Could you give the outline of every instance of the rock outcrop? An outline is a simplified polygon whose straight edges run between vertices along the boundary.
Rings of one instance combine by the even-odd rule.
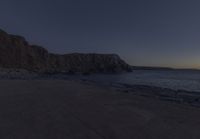
[[[131,67],[122,60],[121,60],[119,56],[115,54],[84,54],[76,53],[61,55],[49,53],[47,50],[42,47],[35,45],[30,45],[23,37],[15,35],[10,35],[4,31],[0,30],[0,68],[23,69],[36,72],[45,72],[56,73],[60,72],[65,73],[71,72],[92,73],[103,72],[101,73],[110,72],[115,72],[130,71]]]

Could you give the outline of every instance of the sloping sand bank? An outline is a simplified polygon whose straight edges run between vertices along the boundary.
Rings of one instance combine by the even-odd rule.
[[[104,88],[91,84],[85,84],[77,81],[47,80],[34,81],[2,80],[0,82],[0,138],[3,139],[199,139],[200,135],[200,109],[195,107],[191,107],[187,105],[173,103],[173,102],[164,101],[154,98],[149,98],[121,92],[113,90],[112,88]]]

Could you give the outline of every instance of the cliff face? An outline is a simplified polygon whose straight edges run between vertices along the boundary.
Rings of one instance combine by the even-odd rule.
[[[61,55],[49,53],[47,50],[39,46],[34,45],[30,45],[23,37],[14,35],[7,34],[7,33],[1,30],[0,31],[0,67],[2,68],[25,69],[30,71],[41,72],[83,72],[87,73],[96,72],[115,72],[130,71],[131,67],[122,60],[121,61],[120,57],[114,54],[83,54],[77,53]]]

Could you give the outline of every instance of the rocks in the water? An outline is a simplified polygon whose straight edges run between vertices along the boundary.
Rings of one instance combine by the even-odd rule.
[[[42,47],[35,45],[30,45],[24,38],[20,36],[7,34],[5,31],[0,30],[0,67],[4,68],[21,69],[25,69],[31,71],[39,72],[58,73],[58,72],[65,73],[74,73],[79,72],[87,74],[100,72],[104,73],[109,72],[114,72],[131,71],[131,67],[122,60],[121,60],[119,56],[115,54],[83,54],[77,53],[61,55],[49,53],[47,50]]]

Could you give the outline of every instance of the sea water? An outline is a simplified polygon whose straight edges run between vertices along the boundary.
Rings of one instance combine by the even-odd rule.
[[[44,76],[38,75],[40,76],[25,74],[26,75],[20,74],[10,74],[4,76],[4,74],[0,75],[0,79],[31,79],[29,80],[36,79],[62,79],[66,80],[70,79],[87,80],[94,81],[99,83],[108,85],[113,84],[119,84],[140,85],[144,85],[160,87],[173,89],[176,90],[181,90],[196,91],[200,92],[200,71],[196,70],[133,70],[133,72],[117,74],[100,74],[82,75],[78,74],[72,75],[66,74],[68,75],[59,74]]]
[[[169,88],[177,90],[200,91],[200,71],[190,70],[133,70],[135,71],[129,73],[115,74],[105,74],[107,75],[98,74],[86,76],[81,76],[80,78],[89,80],[94,81],[96,81],[104,83],[118,83],[134,85],[144,85],[161,87],[165,88]]]

